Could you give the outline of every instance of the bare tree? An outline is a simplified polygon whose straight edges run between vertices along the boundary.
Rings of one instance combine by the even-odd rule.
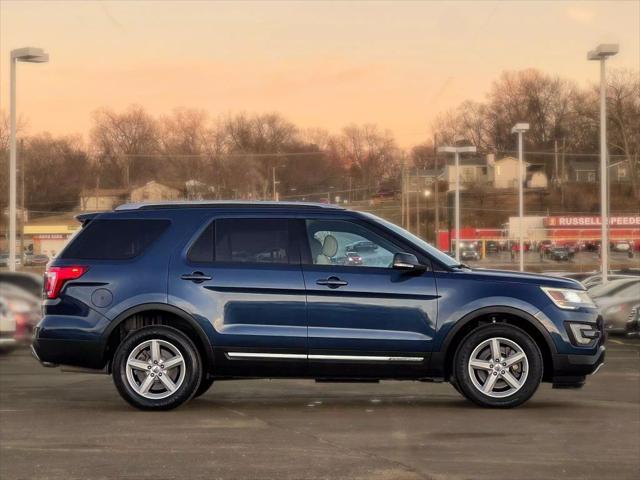
[[[610,126],[608,134],[608,142],[612,153],[619,153],[623,155],[631,181],[635,198],[640,200],[640,79],[640,75],[629,70],[614,70],[609,78],[608,87],[608,111],[609,117],[608,122]]]
[[[108,183],[118,184],[128,186],[135,180],[146,180],[155,173],[157,165],[153,158],[147,155],[157,154],[159,150],[158,145],[158,131],[157,122],[140,106],[133,105],[120,114],[108,109],[102,109],[94,112],[93,118],[94,122],[90,137],[95,150],[105,168],[100,173]],[[123,177],[121,183],[113,175],[114,170],[122,172]]]

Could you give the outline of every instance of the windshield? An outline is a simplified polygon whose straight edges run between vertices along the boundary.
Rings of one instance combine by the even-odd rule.
[[[406,230],[394,224],[368,212],[361,212],[370,218],[380,223],[402,237],[406,238],[411,242],[441,263],[449,267],[456,266],[460,264],[454,259],[420,238]]]

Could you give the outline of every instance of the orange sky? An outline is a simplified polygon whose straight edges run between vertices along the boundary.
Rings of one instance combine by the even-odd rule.
[[[424,141],[434,116],[467,98],[481,99],[499,72],[533,67],[584,83],[598,81],[598,65],[586,60],[586,51],[601,42],[620,42],[620,52],[609,65],[640,69],[640,1],[578,2],[523,1],[487,2],[250,2],[93,1],[34,2],[0,0],[0,108],[8,111],[8,59],[11,48],[37,45],[49,51],[52,61],[45,65],[18,65],[18,112],[28,120],[29,132],[49,131],[55,134],[88,133],[92,111],[104,105],[118,110],[136,102],[158,115],[178,106],[204,109],[214,117],[224,113],[278,111],[301,127],[321,127],[334,131],[351,122],[376,123],[393,131],[402,147]]]

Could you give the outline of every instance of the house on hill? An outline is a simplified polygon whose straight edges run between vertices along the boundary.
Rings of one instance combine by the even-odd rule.
[[[112,210],[119,205],[131,202],[148,202],[177,200],[185,198],[185,192],[184,185],[169,185],[155,181],[151,181],[142,185],[128,189],[93,189],[83,190],[80,196],[80,210],[85,211],[105,211]]]

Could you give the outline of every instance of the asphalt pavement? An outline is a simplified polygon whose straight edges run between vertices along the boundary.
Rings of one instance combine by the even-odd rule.
[[[553,390],[546,383],[525,406],[511,410],[483,410],[462,399],[450,385],[412,382],[383,382],[379,384],[320,384],[306,380],[254,380],[217,382],[205,396],[171,412],[140,412],[128,406],[118,395],[109,376],[67,373],[41,367],[23,350],[0,356],[0,479],[61,479],[128,478],[135,479],[365,479],[370,480],[425,479],[640,479],[640,340],[610,339],[607,363],[581,390]]]

